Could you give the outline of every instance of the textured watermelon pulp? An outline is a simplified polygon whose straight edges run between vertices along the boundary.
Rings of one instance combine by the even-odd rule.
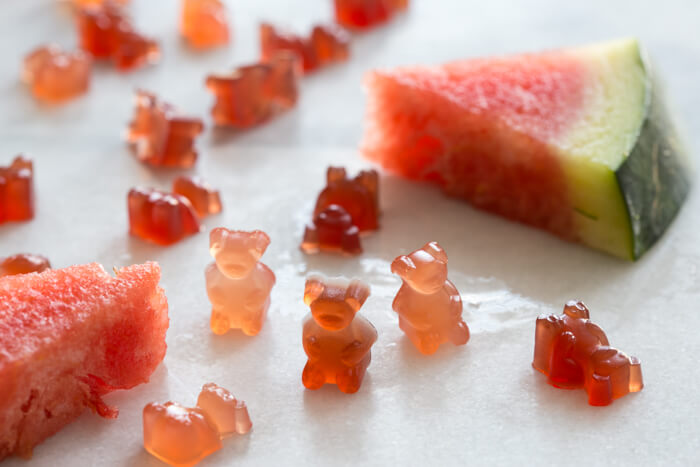
[[[363,154],[392,171],[411,178],[434,181],[443,185],[447,192],[470,201],[473,205],[550,231],[558,235],[627,259],[637,259],[659,238],[675,216],[689,190],[688,159],[681,149],[636,40],[626,39],[579,48],[506,57],[462,61],[434,67],[417,67],[369,73],[367,80],[369,94],[367,130],[363,144]]]
[[[103,416],[113,418],[118,411],[102,402],[101,396],[115,389],[127,389],[146,381],[164,357],[166,349],[165,337],[169,322],[167,300],[163,291],[159,286],[160,268],[155,262],[116,270],[116,278],[109,276],[99,264],[91,264],[41,272],[0,278],[0,460],[11,453],[29,457],[34,446],[80,415],[85,407],[90,407]]]

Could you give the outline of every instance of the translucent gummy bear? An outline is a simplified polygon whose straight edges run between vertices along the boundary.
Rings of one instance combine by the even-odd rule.
[[[570,301],[566,304],[562,315],[543,315],[537,318],[533,367],[548,376],[548,383],[556,387],[569,389],[584,388],[588,394],[590,405],[602,406],[611,404],[613,400],[632,392],[638,392],[643,388],[643,384],[640,361],[635,357],[631,357],[610,346],[606,335],[602,329],[589,320],[589,309],[581,302]]]
[[[409,0],[334,0],[336,21],[340,24],[346,27],[356,29],[363,29],[373,27],[386,21],[399,11],[407,8]]]
[[[34,96],[40,100],[50,102],[59,102],[70,99],[87,92],[90,83],[91,61],[90,56],[81,51],[66,52],[54,44],[38,48],[25,57],[22,78],[29,86]]]
[[[221,212],[222,208],[219,191],[214,189],[200,177],[194,176],[180,176],[173,182],[173,193],[181,195],[188,199],[199,216],[203,217]]]
[[[327,171],[327,185],[318,196],[313,215],[317,215],[332,204],[338,205],[345,209],[351,216],[353,224],[357,226],[361,232],[374,230],[378,228],[379,209],[378,204],[378,173],[374,170],[361,171],[355,178],[348,178],[345,168],[340,167],[329,167]]]
[[[370,294],[369,286],[356,279],[351,281],[337,279],[329,280],[320,276],[312,276],[307,279],[304,294],[304,303],[310,307],[311,312],[305,319],[303,325],[303,346],[308,359],[302,374],[302,381],[305,387],[312,390],[321,388],[325,383],[336,384],[342,392],[353,393],[358,391],[371,360],[371,348],[377,339],[377,331],[367,319],[360,315],[356,315]]]
[[[455,345],[463,345],[468,342],[470,335],[468,326],[462,319],[462,302],[461,297],[455,286],[447,277],[447,255],[437,242],[431,242],[410,254],[397,257],[391,265],[392,272],[399,275],[403,282],[393,302],[393,310],[399,314],[399,326],[418,350],[424,354],[433,354],[442,343],[451,342]]]
[[[340,206],[332,204],[314,216],[313,224],[306,227],[303,240],[301,246],[302,251],[308,254],[318,253],[320,251],[339,252],[352,255],[360,254],[362,250],[357,226],[353,225],[351,216]]]
[[[230,329],[240,329],[247,335],[257,335],[262,328],[270,303],[270,292],[275,283],[275,275],[266,265],[259,261],[271,241],[264,232],[258,230],[250,232],[229,230],[225,228],[215,228],[210,235],[210,252],[216,261],[206,268],[205,274],[208,297],[212,305],[211,320],[211,329],[216,334],[224,334]]]
[[[43,256],[31,254],[16,254],[5,258],[0,259],[0,277],[4,276],[30,273],[35,272],[41,272],[51,267],[48,259]]]
[[[168,402],[164,404],[151,403],[145,406],[143,412],[143,438],[144,448],[150,453],[164,462],[177,467],[192,467],[204,458],[222,447],[219,433],[201,408],[187,408],[173,402]]]
[[[229,28],[226,16],[226,9],[224,4],[219,0],[183,0],[182,7],[180,30],[182,35],[189,43],[193,47],[202,49],[216,47],[229,43]]]
[[[167,193],[148,188],[133,188],[128,194],[127,200],[129,224],[129,231],[133,235],[160,245],[170,245],[201,231],[201,226],[197,215],[188,199],[180,195]]]
[[[235,434],[246,434],[251,430],[252,426],[251,420],[245,402],[241,400],[237,400],[229,391],[213,383],[208,383],[203,386],[197,401],[197,406],[203,410],[216,427],[222,438]]]
[[[26,221],[34,218],[34,174],[32,161],[20,155],[16,157],[10,165],[5,167],[0,167],[0,224],[9,221]]]

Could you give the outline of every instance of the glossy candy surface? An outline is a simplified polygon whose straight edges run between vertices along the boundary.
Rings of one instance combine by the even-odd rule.
[[[41,272],[51,267],[49,260],[45,257],[39,255],[29,254],[17,254],[0,259],[0,277],[4,276],[30,273],[35,272]]]
[[[342,392],[353,393],[359,390],[371,358],[371,348],[378,336],[375,328],[367,319],[360,315],[356,315],[370,294],[369,286],[356,279],[351,281],[337,279],[329,280],[320,276],[312,276],[307,279],[304,294],[304,303],[311,307],[311,313],[305,318],[303,326],[303,346],[308,358],[307,362],[302,374],[302,382],[307,389],[318,389],[327,383],[336,384]]]
[[[199,216],[203,217],[221,212],[222,208],[219,191],[212,188],[209,184],[199,177],[195,176],[180,176],[173,182],[173,193],[183,196],[188,199]]]
[[[36,49],[26,56],[23,65],[22,79],[30,88],[33,94],[37,99],[48,102],[61,102],[85,93],[89,89],[91,66],[91,58],[82,51],[66,52],[56,45],[47,45]]]
[[[333,204],[341,206],[350,214],[353,224],[357,226],[361,232],[375,230],[379,227],[378,222],[379,213],[378,200],[378,173],[374,170],[361,171],[355,178],[348,178],[345,169],[341,167],[329,167],[327,171],[327,185],[319,194],[314,211],[315,216],[319,214],[329,206]]]
[[[215,261],[206,268],[205,274],[207,293],[212,306],[210,326],[214,334],[224,334],[230,329],[239,329],[247,335],[252,336],[259,333],[264,323],[270,303],[270,292],[276,281],[274,273],[264,264],[259,261],[270,242],[269,237],[264,232],[256,230],[251,232],[230,230],[219,227],[210,232],[210,252]]]
[[[588,394],[589,405],[602,406],[611,404],[613,400],[632,392],[638,392],[643,388],[643,384],[640,361],[635,357],[631,357],[610,346],[606,335],[602,329],[589,320],[589,311],[582,302],[571,301],[566,304],[562,315],[543,315],[537,318],[533,367],[548,376],[548,383],[556,387],[568,389],[584,388]]]
[[[215,47],[227,44],[230,37],[225,5],[219,0],[183,0],[182,7],[180,30],[182,35],[192,47],[203,49]]]
[[[353,29],[367,29],[387,21],[395,14],[399,11],[407,8],[409,0],[334,0],[336,21],[343,26]]]
[[[331,204],[319,213],[314,215],[313,223],[306,227],[301,247],[303,252],[311,254],[321,251],[338,252],[355,255],[362,252],[359,234],[359,230],[352,222],[352,218],[343,207],[335,204]]]
[[[194,148],[194,139],[203,132],[204,126],[201,119],[179,115],[172,105],[158,100],[154,94],[139,90],[136,95],[136,106],[134,116],[128,128],[128,141],[139,159],[143,162],[156,167],[190,168],[196,163],[197,153]]]
[[[399,275],[403,282],[393,302],[393,309],[399,316],[399,326],[418,350],[427,355],[435,353],[441,344],[451,342],[455,345],[465,345],[470,337],[469,328],[462,318],[462,302],[461,297],[455,286],[447,277],[447,255],[437,242],[431,242],[408,255],[401,255],[394,260],[391,266],[392,272]]]
[[[261,60],[266,61],[271,61],[278,52],[285,51],[295,54],[301,61],[304,73],[308,73],[328,64],[345,61],[349,56],[349,37],[345,32],[338,28],[331,26],[316,25],[308,38],[278,30],[273,26],[267,23],[262,23],[259,30],[261,49]]]
[[[0,167],[0,224],[9,221],[25,221],[34,218],[34,198],[33,165],[31,161],[22,156],[17,156],[9,166],[5,167]]]
[[[246,434],[251,430],[252,424],[247,407],[244,401],[236,399],[228,390],[213,383],[207,383],[203,387],[198,397],[197,406],[205,412],[209,419],[216,427],[221,438],[229,436],[233,434]]]
[[[160,245],[169,245],[177,242],[188,236],[198,233],[201,229],[197,215],[189,201],[180,195],[165,193],[154,189],[142,188],[133,188],[128,195],[128,209],[130,232],[133,235]]]

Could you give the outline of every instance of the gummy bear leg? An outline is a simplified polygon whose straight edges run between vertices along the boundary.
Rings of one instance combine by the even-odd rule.
[[[469,329],[464,321],[461,320],[451,329],[449,337],[450,341],[455,345],[465,345],[469,341],[470,335]]]
[[[259,310],[251,315],[243,324],[241,329],[246,335],[253,336],[258,334],[263,327],[270,301],[269,296],[267,300]]]
[[[223,335],[231,328],[229,319],[226,315],[216,310],[212,310],[210,322],[210,326],[213,332],[218,335]]]
[[[426,353],[422,351],[423,340],[420,333],[403,318],[404,317],[399,316],[399,325],[400,329],[404,332],[416,349],[423,353]],[[435,347],[434,353],[437,349]]]
[[[611,404],[613,400],[613,393],[611,381],[609,376],[601,376],[593,373],[591,380],[588,385],[587,390],[589,398],[589,404],[595,406],[605,406]]]
[[[430,355],[435,353],[438,349],[440,345],[440,338],[436,333],[432,332],[417,332],[418,339],[418,343],[417,347],[420,352],[426,355]]]
[[[337,374],[336,377],[336,384],[341,391],[349,394],[357,392],[359,390],[367,368],[360,364],[355,366]]]
[[[316,364],[308,361],[303,371],[302,376],[302,381],[304,385],[307,389],[314,390],[320,389],[325,383],[325,374],[321,368]]]

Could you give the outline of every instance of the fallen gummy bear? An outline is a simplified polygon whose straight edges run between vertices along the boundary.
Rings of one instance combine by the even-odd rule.
[[[584,388],[588,394],[590,405],[603,406],[611,404],[613,400],[632,392],[638,392],[643,388],[643,384],[640,361],[635,357],[631,357],[610,346],[606,335],[602,329],[589,320],[589,309],[581,302],[570,301],[565,305],[563,314],[558,316],[554,314],[542,315],[537,318],[533,367],[548,376],[548,383],[556,387],[565,389]]]
[[[36,272],[41,272],[51,267],[48,259],[44,256],[31,254],[18,254],[9,256],[0,260],[0,277],[5,276],[31,273]]]
[[[401,255],[392,262],[391,268],[392,272],[399,275],[403,282],[392,304],[394,310],[399,316],[399,326],[418,350],[427,355],[435,353],[441,344],[451,342],[455,345],[465,345],[470,337],[469,328],[462,318],[462,302],[460,294],[452,282],[448,280],[447,255],[437,242],[431,242],[408,255]]]
[[[298,88],[299,68],[297,56],[286,52],[277,54],[268,63],[261,63],[240,67],[228,74],[207,76],[206,88],[215,95],[215,104],[211,111],[212,117],[217,125],[245,128],[256,126],[268,120],[273,116],[294,106],[298,98]]]
[[[9,166],[5,167],[0,167],[0,223],[11,221],[26,221],[34,218],[33,162],[21,156],[17,156]]]
[[[314,254],[320,251],[339,252],[353,255],[362,253],[358,227],[353,225],[352,218],[342,206],[331,204],[319,213],[314,215],[313,224],[306,227],[301,247],[302,251],[308,254]]]
[[[331,280],[318,276],[311,276],[306,281],[304,295],[304,303],[310,307],[311,313],[305,318],[303,326],[303,344],[308,360],[302,374],[302,382],[307,389],[317,390],[326,383],[336,384],[343,393],[353,393],[359,390],[371,359],[371,348],[377,339],[377,331],[367,319],[360,315],[356,315],[370,294],[369,286],[356,279],[351,281],[337,279]]]
[[[159,101],[154,94],[144,91],[138,91],[136,95],[136,107],[134,117],[129,126],[128,133],[128,141],[141,161],[155,167],[190,168],[196,163],[197,153],[194,148],[194,140],[203,131],[204,127],[202,120],[197,118],[181,116],[172,105]]]
[[[270,303],[270,292],[276,281],[274,273],[264,264],[259,261],[270,242],[269,236],[260,230],[250,232],[229,230],[221,227],[210,231],[210,252],[215,261],[206,268],[205,275],[207,292],[212,308],[210,325],[214,334],[224,334],[230,329],[241,329],[246,335],[253,336],[258,334],[263,326]]]
[[[228,390],[213,383],[207,383],[203,387],[198,397],[197,404],[206,414],[217,429],[221,438],[229,436],[235,433],[240,435],[248,433],[252,427],[252,423],[245,402],[241,400],[237,400]]]
[[[308,39],[290,33],[279,31],[267,23],[262,23],[259,29],[261,49],[261,60],[266,61],[272,60],[276,54],[282,51],[290,52],[298,56],[301,61],[304,73],[308,73],[326,65],[347,60],[349,56],[349,38],[345,32],[336,27],[315,25]]]
[[[335,12],[336,21],[343,26],[352,29],[366,29],[378,25],[387,21],[396,13],[407,8],[409,0],[334,0]]]
[[[158,190],[145,188],[133,188],[128,194],[128,210],[130,233],[145,240],[161,245],[169,245],[177,242],[188,236],[198,233],[201,229],[197,215],[189,201],[181,195],[165,193]]]
[[[56,103],[64,101],[85,93],[89,88],[91,68],[91,58],[82,51],[66,52],[56,45],[48,45],[37,48],[24,58],[22,78],[30,88],[36,98],[43,101]]]
[[[333,204],[341,206],[350,214],[353,224],[357,226],[361,232],[375,230],[379,227],[378,222],[379,213],[378,200],[378,173],[374,170],[364,170],[352,179],[348,178],[345,169],[340,167],[329,167],[327,171],[327,185],[321,192],[318,197],[314,211],[314,216],[318,215],[329,206]]]
[[[219,191],[214,189],[200,177],[194,176],[180,176],[173,182],[173,193],[181,195],[188,199],[199,216],[203,217],[221,212],[222,208]]]
[[[160,55],[160,49],[157,42],[141,35],[134,30],[130,20],[124,13],[119,5],[111,1],[107,1],[101,4],[88,5],[80,9],[77,15],[78,30],[81,48],[90,53],[97,59],[110,59],[120,71],[128,71],[142,66],[157,61]]]
[[[219,0],[183,0],[182,7],[180,30],[182,35],[188,42],[193,47],[202,49],[215,47],[227,44],[229,41],[229,28],[226,16],[226,9],[224,4]]]

